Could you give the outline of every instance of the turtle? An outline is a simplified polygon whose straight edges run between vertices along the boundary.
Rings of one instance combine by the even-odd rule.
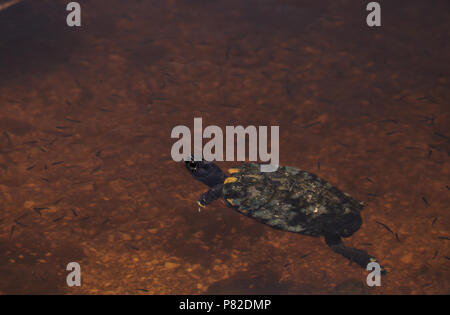
[[[279,166],[275,172],[261,172],[259,163],[243,163],[238,166],[228,170],[229,175],[225,174],[214,162],[203,160],[197,161],[192,158],[185,160],[185,165],[190,174],[197,180],[211,188],[202,194],[197,201],[199,207],[205,207],[222,196],[227,205],[244,215],[276,229],[316,237],[323,236],[327,245],[335,252],[364,268],[371,262],[379,262],[364,250],[344,246],[342,239],[352,235],[362,226],[362,219],[360,213],[363,208],[363,202],[355,199],[323,179],[312,173],[291,166]],[[386,270],[380,266],[381,273],[385,274]]]

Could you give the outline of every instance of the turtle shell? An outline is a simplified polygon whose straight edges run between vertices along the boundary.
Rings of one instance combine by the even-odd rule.
[[[319,177],[311,173],[291,167],[280,167],[274,172],[260,172],[260,164],[243,164],[238,167],[230,170],[231,176],[224,181],[223,196],[227,204],[243,214],[254,219],[277,229],[313,236],[328,235],[337,235],[347,238],[359,229],[362,223],[360,212],[363,208],[363,204]]]

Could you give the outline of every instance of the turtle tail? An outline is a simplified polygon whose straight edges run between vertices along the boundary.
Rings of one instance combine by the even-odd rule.
[[[348,247],[344,245],[340,236],[330,235],[325,235],[325,240],[327,244],[334,252],[339,254],[350,260],[352,262],[354,262],[366,270],[368,264],[371,262],[378,262],[374,257],[370,255],[364,250]],[[386,272],[384,268],[381,266],[381,274],[385,274]]]

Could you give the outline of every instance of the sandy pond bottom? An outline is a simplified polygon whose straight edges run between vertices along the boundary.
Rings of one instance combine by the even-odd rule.
[[[219,1],[109,1],[107,6],[101,1],[81,1],[84,25],[79,30],[65,27],[65,1],[29,1],[0,12],[0,293],[123,294],[231,293],[242,294],[343,294],[450,294],[449,241],[449,153],[450,149],[449,72],[449,1],[382,1],[383,27],[372,30],[365,25],[365,7],[352,1]],[[280,125],[280,162],[316,173],[365,203],[362,228],[345,242],[367,250],[391,270],[379,288],[365,286],[366,272],[330,251],[321,239],[276,231],[242,216],[218,201],[198,213],[195,200],[206,189],[170,158],[172,127],[182,124],[192,127],[194,117],[202,117],[205,125]],[[73,260],[82,266],[82,287],[67,288],[65,266]],[[234,163],[221,163],[226,169]]]

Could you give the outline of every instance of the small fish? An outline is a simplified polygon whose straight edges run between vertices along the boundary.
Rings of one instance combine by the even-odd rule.
[[[423,196],[422,195],[422,200],[423,200],[427,208],[429,205],[428,200]]]
[[[434,132],[434,134],[445,139],[450,140],[450,137],[449,137],[438,132]]]
[[[90,173],[91,175],[99,171],[100,169],[101,171],[101,165],[93,169]]]
[[[12,142],[10,137],[7,131],[4,131],[3,134],[7,140],[10,146],[11,145],[12,147]]]
[[[20,222],[16,219],[17,220],[14,220],[15,223],[20,226],[25,227],[26,225]]]
[[[57,218],[53,220],[53,222],[57,222],[62,220],[65,216],[65,215],[62,216]]]
[[[425,122],[425,124],[429,126],[434,125],[434,121],[435,121],[434,115],[431,115],[431,117],[425,116],[421,116],[423,119],[419,121]]]
[[[314,122],[310,123],[302,127],[305,129],[309,128],[318,124],[320,123],[318,122]]]
[[[375,222],[383,227],[387,230],[394,235],[394,233],[386,224],[376,221]]]
[[[436,216],[433,220],[431,225],[433,226],[438,219]]]
[[[138,250],[137,251],[140,249],[132,244],[128,243],[127,246],[128,247],[134,250]]]
[[[99,108],[100,111],[105,112],[114,112],[111,110],[103,108]]]
[[[82,123],[80,122],[82,121],[73,119],[67,118],[64,119],[66,120],[73,123]]]
[[[342,146],[347,148],[350,147],[348,144],[345,144],[339,141],[336,141],[338,144]]]
[[[145,292],[149,292],[147,289],[143,288],[137,288],[136,290]]]
[[[41,211],[44,210],[49,210],[49,208],[43,207],[35,207],[34,210],[35,211],[41,216]]]
[[[74,134],[66,133],[58,133],[58,135],[64,137],[65,138],[74,136],[72,135]]]
[[[15,225],[11,226],[11,227],[9,239],[11,239],[13,235],[15,229]]]
[[[306,253],[308,254],[305,254],[299,257],[300,259],[305,258],[310,255],[310,253]]]

